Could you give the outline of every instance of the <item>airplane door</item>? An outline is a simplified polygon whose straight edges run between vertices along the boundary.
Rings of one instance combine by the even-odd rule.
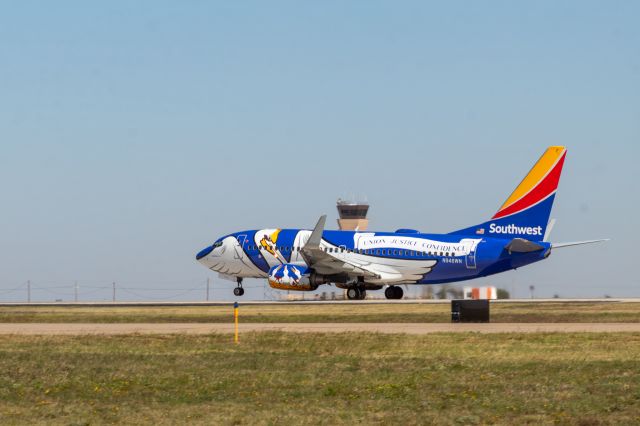
[[[477,247],[480,241],[481,240],[466,240],[464,242],[468,249],[468,253],[465,257],[465,263],[467,269],[476,269],[477,267],[476,257],[477,253]]]
[[[243,252],[243,248],[246,241],[247,236],[245,235],[238,235],[237,239],[240,246],[240,247],[235,246],[235,251],[234,255],[235,259],[242,259]]]

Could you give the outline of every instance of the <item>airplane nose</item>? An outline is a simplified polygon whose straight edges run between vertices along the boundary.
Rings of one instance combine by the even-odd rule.
[[[196,260],[199,260],[203,258],[209,254],[213,250],[213,246],[210,246],[206,248],[197,253],[196,258]]]

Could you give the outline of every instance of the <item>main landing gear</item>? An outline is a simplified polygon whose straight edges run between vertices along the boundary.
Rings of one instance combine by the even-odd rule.
[[[352,286],[347,289],[347,298],[350,300],[364,300],[366,297],[366,290],[364,286]]]
[[[242,278],[238,277],[237,280],[237,286],[233,291],[234,295],[238,297],[243,295],[244,294],[244,290],[242,287]]]
[[[395,286],[390,286],[385,289],[385,297],[388,299],[402,299],[404,293],[401,287]]]

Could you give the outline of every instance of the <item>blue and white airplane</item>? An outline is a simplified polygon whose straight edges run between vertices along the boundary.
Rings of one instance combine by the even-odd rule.
[[[553,223],[549,218],[566,154],[565,146],[553,146],[548,148],[524,179],[490,220],[482,223],[446,234],[425,234],[416,230],[402,229],[392,232],[369,232],[325,230],[326,216],[322,216],[313,230],[283,229],[276,228],[236,232],[219,238],[215,243],[199,252],[196,257],[199,262],[222,277],[237,282],[234,294],[241,297],[244,293],[242,286],[243,278],[266,278],[272,288],[286,290],[312,291],[324,284],[332,284],[347,291],[348,299],[365,299],[366,291],[385,289],[386,299],[401,299],[404,291],[397,285],[449,283],[483,277],[518,268],[545,259],[557,248],[603,241],[595,240],[559,244],[548,242]]]

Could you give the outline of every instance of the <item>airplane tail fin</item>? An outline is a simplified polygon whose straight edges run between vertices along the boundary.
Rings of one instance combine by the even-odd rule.
[[[523,238],[533,241],[542,241],[545,235],[552,207],[566,155],[566,148],[562,146],[550,146],[538,161],[490,220],[481,224],[453,232],[450,234],[477,235],[484,235],[508,239],[515,238]]]

